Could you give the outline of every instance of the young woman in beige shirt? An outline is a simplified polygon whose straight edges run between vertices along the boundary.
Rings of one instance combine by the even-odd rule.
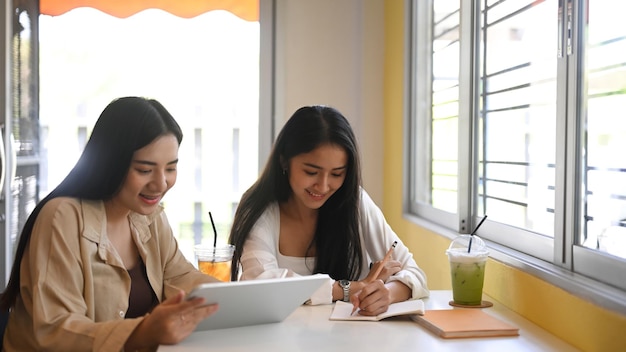
[[[124,351],[156,349],[159,344],[176,344],[191,334],[199,322],[216,311],[216,305],[205,305],[202,299],[186,300],[183,295],[197,284],[217,280],[196,270],[180,252],[160,203],[167,191],[175,184],[179,145],[182,139],[182,130],[166,109],[158,101],[135,97],[125,97],[113,101],[103,111],[78,162],[62,183],[37,205],[28,219],[21,234],[8,286],[0,299],[0,309],[11,310],[2,348],[7,351],[51,350],[64,351]]]

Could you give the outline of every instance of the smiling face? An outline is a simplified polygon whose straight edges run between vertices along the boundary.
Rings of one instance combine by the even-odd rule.
[[[318,209],[342,186],[346,176],[348,157],[346,151],[342,148],[333,144],[324,144],[307,153],[300,154],[292,158],[289,163],[289,183],[293,192],[292,196],[297,203],[309,209]]]
[[[174,135],[169,134],[157,138],[150,144],[136,151],[133,156],[131,164],[122,187],[109,203],[114,206],[120,211],[132,211],[146,215],[152,213],[156,208],[165,194],[176,183],[179,143]]]

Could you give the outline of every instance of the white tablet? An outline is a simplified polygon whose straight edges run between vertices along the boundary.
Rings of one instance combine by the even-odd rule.
[[[281,322],[298,307],[306,302],[316,290],[329,280],[329,276],[324,274],[316,274],[316,275],[275,279],[265,279],[241,281],[224,283],[210,283],[199,285],[189,293],[188,297],[204,297],[207,304],[219,303],[219,310],[197,325],[196,331],[237,327],[261,324]]]

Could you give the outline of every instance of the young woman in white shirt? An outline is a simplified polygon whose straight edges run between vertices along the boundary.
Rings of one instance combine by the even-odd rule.
[[[230,235],[230,242],[236,246],[232,269],[232,278],[241,280],[327,273],[332,279],[311,297],[310,304],[327,304],[337,300],[351,301],[360,308],[360,314],[376,315],[386,311],[391,303],[428,296],[426,277],[407,248],[387,223],[382,212],[361,186],[360,160],[356,139],[347,119],[336,109],[325,106],[306,106],[297,110],[285,124],[278,136],[264,170],[257,181],[245,192],[237,209]],[[383,258],[394,242],[398,242],[389,261],[382,263]],[[376,277],[377,268],[382,265],[380,272]]]

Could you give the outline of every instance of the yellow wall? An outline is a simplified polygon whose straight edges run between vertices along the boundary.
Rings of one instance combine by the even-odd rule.
[[[384,147],[384,190],[383,209],[390,224],[414,254],[417,262],[427,274],[430,289],[451,289],[447,257],[444,254],[449,244],[449,239],[418,226],[403,218],[402,202],[403,166],[403,128],[404,22],[404,1],[396,0],[386,0],[385,5],[385,55],[384,114],[385,118]],[[626,316],[601,308],[568,293],[538,278],[494,260],[490,259],[487,265],[484,292],[494,299],[531,321],[578,348],[587,351],[612,351],[623,350],[626,345]]]

